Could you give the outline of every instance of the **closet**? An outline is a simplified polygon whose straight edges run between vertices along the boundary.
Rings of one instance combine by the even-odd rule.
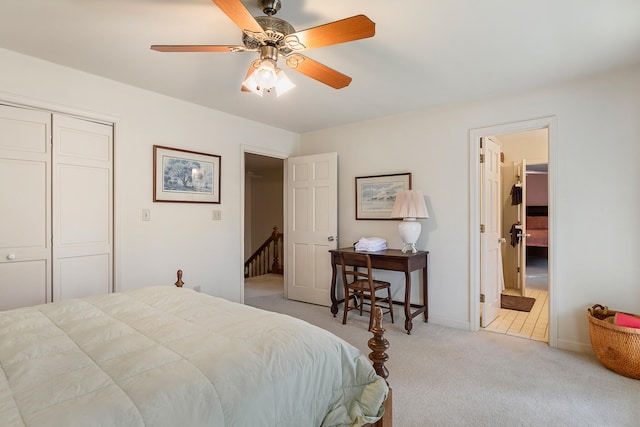
[[[111,292],[113,279],[113,125],[51,112],[0,104],[0,310],[4,310],[42,303]]]

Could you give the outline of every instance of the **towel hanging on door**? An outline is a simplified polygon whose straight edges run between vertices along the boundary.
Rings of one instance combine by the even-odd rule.
[[[511,246],[515,247],[520,243],[521,235],[521,226],[519,223],[515,223],[511,226],[510,233],[511,238],[510,242]]]
[[[510,194],[511,194],[511,205],[518,205],[523,202],[522,201],[522,185],[518,186],[516,183],[512,187]]]

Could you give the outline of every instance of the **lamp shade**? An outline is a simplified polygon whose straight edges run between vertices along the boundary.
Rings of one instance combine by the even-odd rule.
[[[429,214],[427,209],[422,191],[418,190],[402,190],[397,193],[394,205],[392,209],[391,216],[393,218],[429,218]]]

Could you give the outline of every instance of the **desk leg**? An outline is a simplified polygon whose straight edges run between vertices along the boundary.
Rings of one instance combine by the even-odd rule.
[[[411,284],[410,272],[405,271],[405,296],[404,301],[405,323],[405,329],[407,334],[411,334],[412,324],[412,316],[410,308]]]
[[[426,265],[423,269],[423,292],[424,314],[424,322],[428,322],[428,269]]]
[[[335,262],[332,262],[332,277],[330,293],[332,303],[331,307],[331,311],[336,318],[338,311],[338,304],[344,300],[338,300],[336,296],[336,286],[337,268]]]

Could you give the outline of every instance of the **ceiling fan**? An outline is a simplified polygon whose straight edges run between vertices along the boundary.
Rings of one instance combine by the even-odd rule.
[[[291,24],[274,16],[281,7],[281,0],[258,0],[258,5],[266,16],[253,17],[240,0],[212,0],[242,31],[242,46],[218,45],[151,45],[152,50],[163,52],[259,52],[259,58],[251,63],[241,89],[243,91],[251,91],[261,96],[265,92],[270,92],[275,88],[276,93],[280,95],[295,86],[277,65],[279,57],[283,57],[288,67],[304,75],[336,89],[340,89],[350,84],[351,78],[300,53],[307,50],[372,37],[375,33],[375,24],[366,16],[358,15],[297,32]]]

